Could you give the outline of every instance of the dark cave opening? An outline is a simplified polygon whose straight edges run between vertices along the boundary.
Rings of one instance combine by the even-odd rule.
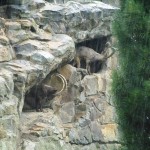
[[[67,86],[67,81],[60,74],[56,72],[56,70],[50,73],[44,78],[38,78],[35,85],[28,90],[25,94],[24,101],[23,112],[30,111],[44,111],[41,109],[45,108],[49,108],[52,109],[52,104],[56,96],[62,94],[63,92]]]
[[[97,52],[100,53],[104,50],[106,42],[110,39],[110,36],[105,36],[107,37],[94,38],[96,39],[88,40],[84,41],[76,44],[76,46],[85,46],[93,49]]]
[[[110,41],[110,36],[105,36],[107,37],[94,38],[96,39],[88,40],[84,41],[76,44],[76,47],[85,46],[91,48],[98,53],[103,53],[103,52],[105,48],[106,43],[109,41]],[[95,62],[91,62],[90,65],[90,69],[91,73],[95,73],[99,72],[102,68],[104,64],[105,63],[102,63],[98,61],[93,61]],[[86,68],[86,65],[85,60],[81,60],[81,68]]]
[[[36,33],[36,29],[32,26],[31,25],[30,31],[34,33]]]
[[[38,87],[34,86],[29,90],[31,91],[26,92],[24,101],[23,112],[27,111],[31,109],[36,109],[36,94],[37,88]]]
[[[35,112],[35,110],[38,111],[42,111],[43,108],[50,108],[51,100],[56,96],[54,95],[56,92],[58,90],[53,87],[50,87],[50,89],[45,89],[44,87],[44,90],[42,84],[38,84],[40,85],[36,85],[31,88],[30,91],[25,94],[24,106],[23,107],[23,112],[34,110]],[[45,84],[46,88],[47,87],[49,86]]]

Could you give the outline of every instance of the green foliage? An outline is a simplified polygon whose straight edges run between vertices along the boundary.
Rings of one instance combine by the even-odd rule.
[[[118,13],[115,20],[114,27],[114,32],[118,40],[119,58],[119,68],[114,72],[113,77],[112,90],[114,97],[117,111],[119,118],[119,124],[122,129],[123,133],[123,141],[127,149],[128,150],[150,150],[150,14],[149,12],[150,8],[146,0],[121,0],[121,9]]]

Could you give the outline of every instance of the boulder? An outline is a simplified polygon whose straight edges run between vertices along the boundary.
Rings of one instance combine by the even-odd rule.
[[[118,129],[118,125],[116,124],[105,124],[107,125],[102,125],[101,128],[102,134],[104,138],[104,142],[114,142],[118,141],[118,132],[117,134],[118,130],[117,127]]]
[[[96,142],[103,141],[103,134],[102,134],[100,125],[96,122],[91,122],[90,127],[91,132],[93,141]]]
[[[75,114],[75,107],[74,102],[67,102],[69,103],[64,103],[60,110],[60,117],[63,123],[69,123],[73,122],[73,121]]]
[[[85,77],[82,82],[83,82],[83,85],[85,90],[85,94],[86,96],[95,95],[98,93],[98,85],[97,78],[93,75],[89,75],[85,76]]]
[[[14,57],[14,52],[11,46],[5,46],[0,44],[0,62],[7,62],[13,59]]]

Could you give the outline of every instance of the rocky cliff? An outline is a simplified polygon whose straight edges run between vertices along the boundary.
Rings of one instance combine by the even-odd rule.
[[[5,150],[43,150],[47,149],[60,150],[74,149],[104,150],[117,149],[119,146],[119,137],[115,113],[110,92],[111,74],[112,70],[116,65],[116,56],[114,55],[103,63],[96,62],[96,64],[91,64],[92,74],[88,76],[85,66],[85,62],[82,62],[82,68],[77,68],[71,65],[75,55],[75,47],[82,45],[90,47],[100,53],[107,54],[111,53],[112,48],[105,49],[106,42],[110,42],[112,46],[114,41],[111,35],[111,24],[113,20],[113,14],[118,9],[104,3],[95,1],[90,3],[83,4],[71,1],[64,4],[54,4],[41,0],[33,0],[21,5],[4,5],[0,6],[0,91],[0,149]],[[56,78],[51,78],[56,72],[62,75],[68,83],[64,87],[63,92],[47,102],[44,106],[43,112],[37,112],[31,107],[26,108],[27,105],[26,100],[32,89],[36,89],[36,85],[47,84],[51,81],[51,86],[61,87],[63,83]],[[33,95],[32,99],[37,99]]]

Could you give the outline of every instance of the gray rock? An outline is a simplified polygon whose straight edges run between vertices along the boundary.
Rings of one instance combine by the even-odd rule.
[[[75,116],[72,116],[63,111],[60,111],[60,117],[62,121],[64,124],[69,123],[71,123],[73,121],[74,117]]]
[[[121,146],[120,144],[103,144],[98,146],[101,148],[99,149],[104,150],[110,150],[108,149],[112,150],[110,149],[118,150],[122,147]]]
[[[19,31],[11,30],[13,31],[8,31],[7,35],[11,43],[14,44],[18,43],[25,40],[29,39],[30,36],[29,33],[28,33],[23,30],[17,30]]]
[[[103,2],[110,5],[118,7],[120,6],[120,0],[102,0],[102,2]]]
[[[69,135],[70,143],[79,143],[79,137],[80,139],[78,132],[75,128],[74,128],[70,130]]]
[[[91,121],[91,120],[84,118],[80,118],[78,122],[79,122],[79,126],[82,127],[84,127],[90,125]]]
[[[60,117],[63,123],[71,123],[73,121],[75,114],[75,107],[74,102],[67,102],[66,104],[65,102],[60,110]]]
[[[90,3],[85,3],[84,5],[85,0],[82,4],[74,1],[70,1],[66,3],[63,5],[59,5],[56,3],[62,3],[62,1],[60,0],[61,1],[56,1],[55,0],[56,4],[51,4],[45,3],[41,1],[34,1],[33,3],[29,3],[26,8],[15,8],[11,6],[13,11],[13,12],[21,11],[20,14],[23,18],[33,18],[35,19],[37,24],[41,26],[44,30],[45,25],[50,25],[50,27],[54,33],[60,34],[65,34],[69,35],[73,38],[75,42],[81,42],[85,40],[111,35],[111,23],[113,18],[112,17],[115,12],[118,8],[108,5],[98,1],[94,1]],[[17,17],[18,17],[18,13],[17,12],[15,16],[15,13],[13,13],[11,17]],[[36,8],[37,8],[37,10],[36,14],[34,13],[35,9]],[[107,18],[109,15],[109,19]]]
[[[7,137],[7,133],[4,129],[3,126],[0,126],[0,139],[6,138]]]
[[[14,54],[13,50],[11,46],[4,46],[0,44],[0,62],[4,62],[12,60],[14,58]]]
[[[86,146],[84,146],[80,149],[83,150],[99,150],[99,147],[96,147],[98,146],[94,143],[91,144]]]
[[[28,149],[32,150],[35,150],[35,145],[37,145],[33,142],[26,140],[24,140],[23,145],[23,150],[30,150]]]
[[[6,70],[2,68],[0,70],[0,101],[2,102],[10,99],[14,91],[14,82],[12,80],[13,75],[12,72]]]
[[[95,1],[93,0],[63,0],[66,2],[64,3],[71,1],[72,1],[83,3],[87,3]]]
[[[13,22],[9,21],[11,22],[7,22],[6,21],[5,26],[7,30],[7,32],[11,30],[21,30],[21,25],[17,22]]]
[[[39,64],[43,64],[43,65],[47,63],[47,64],[52,63],[53,59],[54,61],[54,56],[47,52],[43,51],[36,51],[38,52],[34,52],[32,56],[31,54],[31,61],[36,63]]]
[[[16,53],[19,53],[20,51],[29,52],[27,53],[32,52],[38,50],[42,50],[43,48],[41,44],[42,43],[36,40],[28,40],[23,42],[22,43],[15,46]]]
[[[83,128],[80,129],[82,130],[78,130],[79,137],[80,139],[79,138],[79,143],[83,144],[84,145],[88,144],[92,142],[92,136],[90,130],[91,129],[87,126]]]
[[[99,124],[95,122],[91,122],[90,127],[93,141],[95,142],[99,142],[103,141],[103,137],[102,133],[100,129],[100,125]]]
[[[3,35],[0,35],[0,44],[3,45],[8,45],[9,43],[9,41],[7,37]],[[2,34],[3,34],[3,33],[2,32]]]
[[[45,6],[45,1],[43,0],[31,0],[30,2],[29,0],[28,7],[30,10],[36,10],[41,8]]]
[[[97,79],[95,76],[89,75],[87,76],[85,76],[85,77],[82,82],[83,82],[84,87],[86,96],[93,95],[97,94],[98,90],[98,86]]]

